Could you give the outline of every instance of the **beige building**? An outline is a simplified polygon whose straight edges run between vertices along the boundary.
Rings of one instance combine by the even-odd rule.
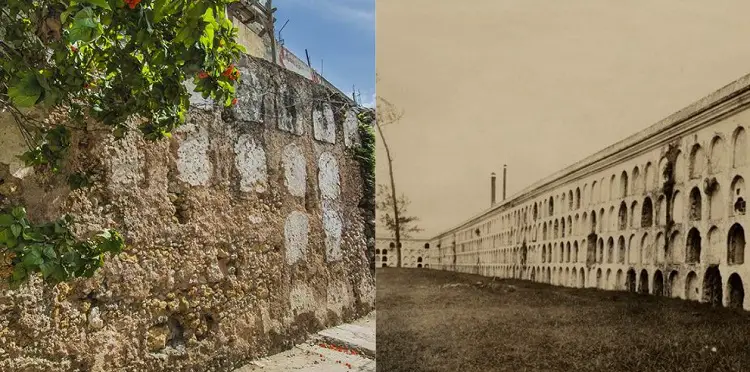
[[[426,239],[401,239],[402,249],[402,267],[419,268],[429,268],[430,241]],[[397,245],[395,238],[387,237],[378,237],[376,240],[376,267],[397,267]]]
[[[748,132],[750,128],[750,75],[747,75],[650,127],[564,169],[512,196],[497,203],[487,210],[430,240],[433,251],[429,263],[432,268],[508,278],[518,278],[572,287],[592,287],[608,290],[627,290],[750,309],[750,301],[745,301],[744,281],[750,278],[744,228],[747,224],[745,176],[750,175]]]

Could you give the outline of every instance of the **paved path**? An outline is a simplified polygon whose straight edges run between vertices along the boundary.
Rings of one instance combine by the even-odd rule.
[[[305,343],[296,346],[292,349],[272,356],[254,361],[247,365],[235,370],[234,372],[249,372],[253,371],[274,372],[295,371],[318,372],[357,371],[366,372],[375,372],[376,368],[375,354],[376,346],[375,322],[376,316],[374,312],[367,316],[354,322],[321,331],[314,335]]]

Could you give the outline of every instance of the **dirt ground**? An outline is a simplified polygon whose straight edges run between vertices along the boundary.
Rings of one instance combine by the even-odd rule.
[[[377,371],[398,372],[444,371],[448,372],[499,371],[747,371],[750,365],[750,313],[681,300],[593,289],[560,288],[544,284],[513,280],[493,280],[487,277],[433,270],[384,268],[377,270]]]

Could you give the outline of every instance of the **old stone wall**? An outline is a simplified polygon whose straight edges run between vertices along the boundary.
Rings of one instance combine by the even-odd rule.
[[[402,261],[402,267],[420,268],[424,267],[429,268],[428,258],[430,251],[430,244],[428,240],[424,239],[409,239],[401,238],[402,247],[401,251]],[[378,237],[376,241],[375,257],[376,267],[396,267],[398,258],[397,253],[397,244],[394,238],[384,237]]]
[[[0,204],[25,204],[33,221],[53,220],[68,212],[76,218],[76,231],[82,238],[102,228],[117,228],[126,237],[128,248],[123,254],[110,258],[94,277],[52,286],[35,279],[15,291],[5,287],[0,295],[0,371],[227,371],[249,360],[287,348],[310,333],[367,314],[374,306],[374,280],[368,259],[364,214],[358,206],[364,196],[360,168],[351,151],[359,144],[358,123],[355,111],[330,91],[265,61],[248,57],[238,64],[242,77],[237,105],[224,110],[196,97],[186,124],[175,132],[171,140],[148,142],[135,130],[123,140],[114,140],[105,129],[92,122],[87,130],[75,132],[65,171],[59,175],[28,170],[13,157],[23,151],[23,141],[7,117],[0,121]],[[91,173],[96,183],[88,190],[71,190],[65,181],[68,173],[78,171]],[[66,117],[52,114],[48,120],[64,122]]]
[[[746,76],[649,128],[626,139],[545,179],[494,207],[431,240],[438,253],[431,258],[431,267],[505,278],[518,278],[572,287],[592,287],[608,290],[625,290],[713,303],[719,305],[750,309],[750,301],[745,301],[744,282],[750,279],[750,261],[744,229],[748,227],[746,176],[750,175],[750,162],[747,133],[750,128],[750,76]]]

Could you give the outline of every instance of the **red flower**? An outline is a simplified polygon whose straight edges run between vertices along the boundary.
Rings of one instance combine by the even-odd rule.
[[[90,84],[89,83],[85,83],[83,86],[83,88],[88,89],[90,88]]]
[[[222,77],[223,75],[231,80],[235,80],[239,78],[240,74],[239,70],[232,64],[222,73]]]
[[[76,52],[78,51],[78,48],[73,45],[71,45],[70,48],[71,51],[75,53]]]
[[[199,79],[204,79],[210,76],[209,75],[209,74],[204,71],[201,71],[198,75]]]
[[[135,8],[141,1],[142,0],[124,0],[127,5],[128,5],[131,10]]]
[[[236,99],[238,98],[234,98],[232,101],[232,105],[236,105],[238,100]]]

